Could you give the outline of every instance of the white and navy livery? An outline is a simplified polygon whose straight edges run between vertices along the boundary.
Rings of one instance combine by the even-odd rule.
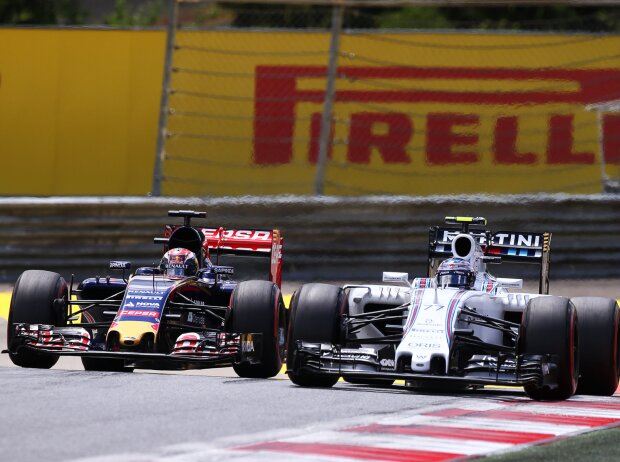
[[[383,272],[383,284],[333,286],[325,284],[306,284],[293,295],[289,336],[288,373],[292,381],[301,386],[333,386],[340,376],[353,383],[387,385],[398,379],[404,380],[412,388],[431,390],[441,387],[463,387],[495,384],[523,385],[533,399],[565,399],[577,392],[606,395],[614,393],[618,385],[618,309],[615,300],[596,297],[565,298],[548,295],[549,271],[550,233],[492,232],[479,228],[487,223],[484,218],[448,217],[445,223],[459,227],[431,227],[427,277],[410,280],[406,273]],[[487,270],[487,264],[505,262],[533,263],[539,266],[539,293],[522,292],[522,279],[493,277]],[[453,269],[460,277],[447,277]]]

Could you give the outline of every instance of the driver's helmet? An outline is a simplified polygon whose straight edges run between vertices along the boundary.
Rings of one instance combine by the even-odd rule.
[[[439,266],[437,272],[437,283],[439,287],[451,287],[468,289],[472,288],[475,281],[475,274],[467,260],[454,257],[443,261]]]
[[[187,249],[181,248],[174,248],[165,253],[160,264],[160,269],[163,274],[170,278],[177,279],[196,275],[199,267],[198,259],[194,253]]]

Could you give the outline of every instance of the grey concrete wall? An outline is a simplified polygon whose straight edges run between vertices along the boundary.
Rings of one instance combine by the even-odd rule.
[[[574,196],[557,194],[528,196],[443,196],[411,197],[407,196],[333,197],[290,196],[286,197],[188,198],[87,197],[33,198],[0,198],[0,281],[11,282],[25,269],[51,269],[68,277],[73,272],[79,277],[105,273],[109,259],[129,259],[136,265],[147,265],[159,260],[162,247],[152,244],[152,238],[161,235],[164,224],[178,222],[166,216],[168,209],[207,210],[207,219],[201,222],[210,226],[272,228],[280,228],[284,236],[284,278],[291,280],[324,279],[329,280],[377,279],[383,270],[406,271],[412,274],[424,274],[429,226],[442,223],[446,215],[486,216],[491,230],[552,231],[552,278],[595,278],[620,276],[620,195]],[[529,267],[524,274],[534,276],[535,272]],[[520,274],[521,268],[508,272]]]

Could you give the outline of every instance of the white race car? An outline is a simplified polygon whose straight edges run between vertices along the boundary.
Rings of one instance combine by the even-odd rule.
[[[487,224],[484,218],[446,217],[447,226],[430,228],[427,277],[410,280],[407,273],[383,272],[383,284],[337,286],[317,283],[306,284],[296,291],[291,302],[287,367],[289,378],[299,386],[331,387],[342,377],[353,384],[390,385],[395,380],[404,380],[409,388],[427,391],[496,385],[522,385],[530,397],[537,400],[566,399],[576,393],[603,395],[612,395],[618,386],[620,356],[618,351],[619,311],[616,300],[599,297],[566,298],[548,295],[551,233],[493,232],[481,228]],[[487,272],[486,265],[501,262],[533,263],[539,265],[539,293],[521,293],[522,279],[495,278]]]

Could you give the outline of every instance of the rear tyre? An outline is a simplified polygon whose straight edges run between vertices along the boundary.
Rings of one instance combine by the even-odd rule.
[[[537,385],[528,385],[524,387],[527,394],[534,400],[562,400],[567,399],[575,393],[577,387],[579,372],[578,316],[574,305],[567,298],[551,296],[549,297],[538,297],[530,300],[525,310],[520,330],[519,343],[520,354],[544,355],[549,354],[556,355],[558,371],[558,387],[553,389],[546,386]]]
[[[577,310],[579,318],[579,337],[580,341],[579,350],[580,374],[577,394],[583,394],[609,396],[613,395],[619,385],[620,358],[618,354],[620,313],[616,300],[599,297],[579,297],[571,299]]]
[[[297,358],[297,342],[302,341],[320,343],[341,344],[341,338],[340,319],[346,309],[347,297],[343,290],[339,287],[326,284],[314,283],[304,285],[293,295],[291,306],[288,341],[287,367],[289,378],[295,385],[310,387],[331,387],[337,383],[339,377],[327,376],[305,371],[301,372],[294,372]]]
[[[32,368],[51,368],[58,360],[58,356],[43,353],[19,347],[19,340],[15,338],[14,323],[45,324],[61,327],[66,325],[65,313],[58,312],[54,307],[54,299],[64,299],[66,304],[68,289],[67,283],[58,273],[40,270],[28,270],[21,274],[17,281],[13,291],[9,310],[7,332],[7,345],[11,361],[18,366]]]
[[[249,378],[268,378],[277,375],[281,369],[285,352],[286,343],[285,338],[287,328],[286,323],[286,313],[280,290],[276,284],[266,281],[245,281],[238,284],[231,297],[230,325],[230,332],[239,334],[254,333],[262,333],[262,349],[260,363],[254,364],[245,362],[233,364],[233,368],[240,377]]]

